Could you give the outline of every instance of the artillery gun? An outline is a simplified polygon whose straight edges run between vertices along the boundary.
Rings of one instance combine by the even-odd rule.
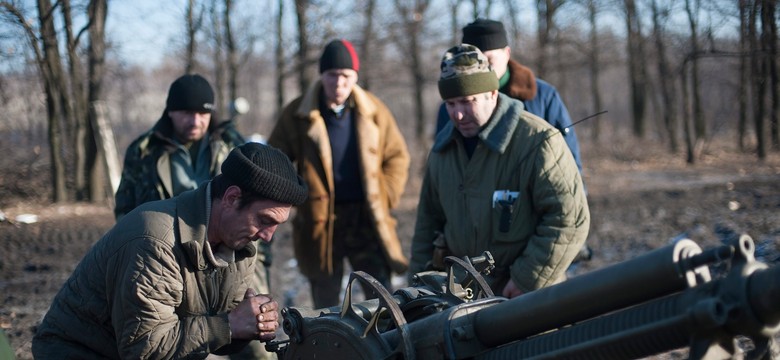
[[[289,339],[269,343],[266,347],[284,359],[636,359],[687,347],[690,359],[780,359],[780,353],[775,339],[780,327],[780,266],[770,267],[754,258],[754,242],[745,234],[724,245],[704,251],[692,240],[684,239],[633,259],[572,278],[565,282],[510,299],[494,295],[482,277],[493,268],[490,253],[473,258],[446,257],[446,272],[429,271],[416,274],[409,287],[390,293],[368,274],[357,272],[352,274],[341,306],[317,310],[289,307],[282,310],[283,328]],[[351,288],[356,281],[370,285],[378,298],[359,302],[353,302]]]

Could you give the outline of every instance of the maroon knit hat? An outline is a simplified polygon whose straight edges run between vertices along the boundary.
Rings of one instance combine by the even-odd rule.
[[[328,70],[333,69],[351,69],[359,72],[359,59],[353,46],[349,41],[342,39],[331,41],[324,49],[320,59],[320,73],[323,73]]]

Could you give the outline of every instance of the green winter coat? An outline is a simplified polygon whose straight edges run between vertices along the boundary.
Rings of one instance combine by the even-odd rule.
[[[319,97],[322,86],[319,80],[303,95],[286,106],[267,143],[281,150],[296,164],[298,172],[308,185],[309,193],[306,202],[298,207],[293,222],[293,244],[301,273],[309,277],[324,273],[333,274],[333,237],[335,193],[330,142],[325,122],[319,111]],[[389,211],[399,203],[407,179],[410,159],[406,144],[391,112],[376,96],[355,85],[349,101],[353,101],[361,171],[361,179],[376,230],[379,235],[384,253],[393,271],[403,273],[408,268],[408,260],[404,254],[396,232],[396,221]]]
[[[542,119],[524,110],[521,102],[500,93],[497,107],[487,125],[479,134],[480,141],[471,158],[468,158],[462,144],[463,138],[452,124],[447,124],[438,135],[429,157],[421,191],[412,249],[410,274],[425,270],[426,264],[432,259],[434,237],[437,231],[443,232],[450,251],[456,256],[477,256],[488,249],[496,261],[496,270],[487,279],[494,292],[499,295],[510,276],[520,290],[527,292],[564,280],[566,270],[586,240],[589,228],[590,216],[582,181],[576,164],[560,132]],[[501,209],[493,206],[493,193],[501,190],[508,190],[520,194],[512,205],[511,220],[508,231],[500,231]]]
[[[256,248],[253,243],[235,253],[235,261],[219,268],[208,258],[205,249],[209,213],[207,199],[210,186],[202,186],[172,199],[144,204],[123,218],[93,246],[58,293],[33,338],[33,354],[36,359],[92,359],[109,358],[142,359],[204,358],[210,353],[228,353],[246,345],[246,341],[231,342],[228,314],[242,299],[254,272]]]

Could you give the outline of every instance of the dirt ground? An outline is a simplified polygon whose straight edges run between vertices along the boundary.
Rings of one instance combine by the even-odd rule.
[[[705,248],[718,244],[724,228],[748,234],[756,241],[758,258],[766,262],[780,263],[780,155],[774,153],[764,162],[756,161],[755,155],[739,153],[725,145],[712,146],[700,162],[693,166],[685,164],[681,155],[670,156],[657,145],[634,142],[597,151],[583,149],[585,180],[588,188],[592,222],[588,243],[595,253],[592,260],[580,264],[570,270],[573,276],[629,259],[682,237],[689,237]],[[75,203],[49,205],[48,163],[40,152],[0,149],[4,155],[0,161],[0,240],[5,250],[0,253],[0,326],[7,335],[18,359],[29,359],[32,335],[58,290],[87,250],[114,222],[110,206]],[[298,273],[291,251],[289,224],[279,228],[275,242],[272,275],[273,294],[283,305],[310,306],[308,284]],[[394,211],[399,220],[399,233],[408,248],[414,226],[419,179],[412,178],[400,208]],[[24,223],[24,214],[35,215],[35,222]],[[664,356],[674,358],[682,355],[671,353]],[[403,285],[403,277],[399,277],[397,285]]]

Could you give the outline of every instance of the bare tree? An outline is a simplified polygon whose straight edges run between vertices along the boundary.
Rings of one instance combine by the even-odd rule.
[[[376,0],[367,0],[365,10],[365,24],[363,28],[363,36],[361,53],[363,58],[363,63],[368,64],[373,64],[374,54],[372,47],[374,44],[375,35],[374,30],[374,15],[376,8]],[[371,73],[364,70],[361,80],[363,88],[370,90],[371,82]]]
[[[105,182],[94,175],[104,169],[100,163],[91,121],[92,114],[86,110],[88,101],[96,101],[102,97],[100,84],[105,76],[103,69],[105,41],[104,27],[106,14],[105,0],[91,0],[87,8],[87,24],[78,32],[73,32],[72,11],[70,0],[59,0],[54,7],[49,0],[37,0],[39,29],[37,33],[22,11],[9,2],[0,2],[0,6],[12,17],[23,30],[35,57],[46,98],[46,104],[53,197],[53,202],[62,202],[71,198],[73,187],[68,186],[68,174],[74,175],[78,183],[75,190],[77,200],[99,200],[105,198]],[[90,35],[89,60],[89,78],[83,75],[83,63],[77,51],[80,35],[88,30]],[[65,49],[69,66],[66,74],[63,65],[63,59],[59,52],[60,46],[54,18],[58,10],[63,19],[62,34],[66,42]],[[68,148],[73,149],[70,153],[76,154],[77,161],[69,161],[64,154]],[[84,83],[89,85],[84,92]]]
[[[780,115],[780,97],[778,83],[778,41],[777,18],[776,14],[777,6],[776,0],[762,0],[762,39],[763,47],[767,53],[766,57],[769,78],[770,106],[769,119],[771,142],[773,150],[780,150],[780,127],[778,123]]]
[[[740,150],[745,152],[746,146],[745,142],[748,118],[747,114],[748,104],[748,96],[750,77],[750,66],[749,62],[750,40],[751,35],[749,30],[750,22],[750,13],[752,6],[749,0],[740,0],[738,6],[739,13],[740,31],[739,42],[741,55],[739,61],[739,77],[737,94],[738,106],[738,124],[737,128],[738,144]]]
[[[215,101],[215,108],[222,112],[225,107],[224,94],[226,94],[226,73],[224,53],[226,32],[223,28],[223,18],[219,9],[222,3],[222,0],[212,0],[209,13],[210,17],[210,34],[213,47],[211,55],[213,62],[213,66],[212,71],[214,79],[213,87],[217,95]]]
[[[479,4],[482,2],[479,0],[472,0],[472,10],[473,18],[475,19],[479,17],[484,17],[489,18],[492,9],[493,1],[491,0],[485,0],[483,4]]]
[[[196,8],[197,5],[195,0],[188,0],[186,10],[186,28],[187,40],[185,62],[185,73],[189,74],[195,72],[197,68],[197,62],[196,58],[197,48],[197,40],[196,36],[202,25],[204,12],[203,10],[197,11]]]
[[[65,129],[66,138],[70,140],[75,156],[75,195],[77,200],[84,200],[89,198],[89,180],[88,159],[94,151],[87,146],[90,140],[90,128],[86,114],[87,98],[84,88],[84,78],[82,62],[78,54],[79,36],[74,35],[70,0],[61,0],[61,13],[63,21],[65,37],[70,89],[70,94],[67,105],[73,115],[71,124],[66,124]]]
[[[757,155],[760,160],[766,159],[767,153],[765,110],[766,82],[765,81],[766,74],[764,54],[761,52],[757,27],[761,9],[761,4],[757,2],[751,6],[749,13],[749,40],[750,44],[752,85],[754,88],[754,99],[755,99],[753,116],[757,141]]]
[[[458,11],[463,0],[449,0],[450,18],[450,27],[451,39],[450,44],[455,45],[460,43],[462,38],[460,26],[458,22]]]
[[[224,0],[224,13],[223,18],[226,50],[228,79],[228,103],[238,97],[238,84],[239,62],[239,55],[232,29],[232,20],[233,4],[232,0]]]
[[[31,28],[28,34],[36,52],[45,90],[51,163],[53,202],[63,202],[67,200],[66,173],[66,164],[61,152],[64,141],[62,136],[63,132],[63,124],[67,123],[68,113],[66,96],[67,88],[59,50],[59,44],[54,23],[54,8],[49,0],[37,0],[40,29],[41,48],[38,47],[38,35],[33,32]],[[26,22],[24,18],[20,18],[21,22]],[[29,28],[29,24],[23,25]]]
[[[425,14],[430,4],[430,0],[394,0],[395,8],[399,16],[401,23],[402,35],[396,34],[394,37],[398,46],[402,48],[409,57],[405,57],[412,76],[415,113],[416,123],[415,132],[420,144],[425,144],[428,140],[424,133],[426,121],[425,105],[423,99],[423,94],[425,82],[425,72],[420,55],[422,52],[420,46],[421,37],[423,29]],[[427,149],[427,145],[422,147]]]
[[[85,163],[85,169],[88,173],[89,200],[95,202],[106,199],[104,170],[105,153],[98,144],[97,139],[100,129],[98,116],[102,116],[95,105],[104,100],[103,89],[103,81],[105,77],[105,26],[108,8],[107,0],[90,0],[88,7],[89,29],[89,41],[88,58],[89,62],[88,91],[87,103],[89,104],[87,135],[83,146],[86,150],[87,157]]]
[[[562,0],[536,0],[538,21],[537,28],[538,50],[538,54],[536,72],[539,77],[545,77],[548,71],[547,66],[549,62],[549,54],[552,43],[556,35],[557,29],[554,19],[554,15],[564,1]]]
[[[285,63],[286,65],[284,47],[283,27],[284,9],[284,0],[278,0],[278,12],[276,20],[276,38],[275,53],[276,75],[276,91],[277,95],[276,100],[276,114],[280,113],[285,103],[284,81],[285,79]]]
[[[669,143],[670,151],[674,153],[678,150],[677,115],[677,105],[676,107],[677,96],[673,79],[673,73],[667,57],[667,52],[665,23],[671,13],[670,3],[667,3],[662,9],[659,5],[657,0],[653,0],[651,7],[652,11],[653,37],[657,54],[658,70],[658,76],[660,83],[660,90],[663,103],[662,113],[664,128],[669,139]]]
[[[600,71],[599,54],[600,50],[597,24],[597,20],[599,9],[599,5],[597,0],[587,0],[588,18],[589,19],[590,31],[588,55],[588,59],[590,71],[590,87],[592,95],[592,112],[596,113],[602,110],[602,105],[601,90],[599,84]],[[594,141],[598,141],[601,128],[600,119],[597,117],[594,121],[592,136]]]
[[[624,0],[624,7],[627,32],[627,45],[629,76],[631,91],[631,103],[633,122],[632,121],[634,135],[641,138],[645,136],[646,126],[645,111],[647,78],[646,69],[643,63],[645,61],[644,48],[644,39],[642,33],[640,18],[636,8],[636,4],[634,0]]]
[[[297,55],[298,59],[298,64],[299,84],[301,93],[305,91],[314,78],[314,75],[310,69],[309,49],[310,47],[308,29],[307,31],[308,19],[307,12],[309,7],[311,4],[311,0],[295,0],[298,32],[298,51]]]
[[[685,7],[689,22],[690,30],[690,52],[695,55],[691,59],[691,67],[690,71],[691,75],[692,117],[694,125],[695,137],[696,141],[701,141],[707,137],[707,130],[706,121],[702,110],[700,89],[699,86],[699,61],[698,61],[700,49],[698,38],[698,15],[700,8],[698,0],[685,0]]]

